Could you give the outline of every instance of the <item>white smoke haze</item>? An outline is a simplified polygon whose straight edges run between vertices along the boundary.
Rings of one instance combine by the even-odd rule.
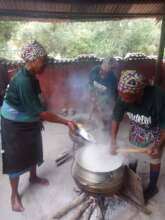
[[[65,95],[65,86],[63,83],[67,83],[67,87],[69,88],[67,96],[59,100],[59,106],[64,106],[64,109],[61,108],[61,112],[65,110],[65,118],[72,119],[82,124],[87,131],[92,134],[96,141],[96,144],[94,144],[93,149],[91,146],[90,150],[89,155],[86,160],[92,164],[88,164],[92,169],[94,165],[101,167],[101,162],[98,163],[98,161],[104,161],[104,158],[106,158],[106,163],[102,169],[109,167],[110,170],[115,168],[115,164],[120,163],[127,163],[126,159],[123,159],[122,155],[118,154],[115,157],[110,154],[111,141],[110,140],[110,131],[104,131],[104,126],[100,112],[95,111],[93,104],[90,100],[89,80],[86,73],[81,70],[74,70],[65,81],[65,80],[61,78],[60,85],[64,87],[64,88],[61,88]],[[56,98],[60,96],[58,93],[58,88],[54,85],[54,91],[51,97],[51,103]],[[109,114],[105,114],[104,119],[108,121]],[[112,112],[113,105],[108,112]],[[76,114],[72,115],[73,111]]]
[[[110,151],[111,143],[110,131],[106,131],[106,133],[103,129],[103,125],[102,121],[98,118],[97,118],[95,114],[93,114],[89,121],[89,114],[80,113],[82,114],[77,114],[72,118],[75,120],[79,123],[81,123],[88,132],[93,135],[94,138],[96,143],[92,143],[88,144],[86,142],[86,145],[82,147],[78,151],[76,156],[78,157],[77,159],[82,167],[91,171],[96,172],[108,172],[114,170],[118,168],[122,165],[124,165],[128,164],[128,160],[125,154],[121,154],[111,155]],[[118,145],[122,147],[123,145],[127,145],[123,143],[125,142],[118,140]]]
[[[92,145],[88,145],[80,150],[78,153],[78,157],[77,158],[80,165],[84,168],[90,171],[95,172],[109,172],[118,169],[123,163],[123,161],[124,159],[122,155],[111,155],[110,152],[108,145],[96,145],[98,144],[94,145],[90,144]]]

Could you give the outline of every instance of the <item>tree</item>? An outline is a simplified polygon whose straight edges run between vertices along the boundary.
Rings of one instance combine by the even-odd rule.
[[[0,21],[0,28],[1,32],[0,37],[0,57],[6,57],[7,53],[6,55],[6,49],[8,46],[8,42],[11,37],[11,36],[15,29],[17,25],[17,22],[16,22]]]
[[[6,25],[2,30],[3,32],[3,36],[10,31],[11,34],[7,35],[6,39],[1,41],[1,45],[7,46],[9,50],[10,49],[19,50],[26,43],[32,40],[37,40],[43,44],[51,56],[72,57],[78,56],[80,54],[94,54],[101,57],[110,56],[125,56],[126,53],[131,52],[139,52],[147,54],[145,55],[153,54],[157,54],[159,40],[160,34],[160,23],[156,25],[155,20],[151,19],[138,19],[134,20],[105,21],[93,22],[70,22],[52,23],[30,22],[18,22],[12,27],[9,21]],[[10,58],[18,58],[15,52],[14,57],[10,54],[6,55]]]

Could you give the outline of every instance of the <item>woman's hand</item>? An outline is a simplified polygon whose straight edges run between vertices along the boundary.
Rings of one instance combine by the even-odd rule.
[[[147,150],[147,154],[153,158],[156,158],[160,156],[160,151],[158,147],[154,146],[148,149]]]
[[[72,133],[73,132],[78,128],[78,127],[77,123],[74,121],[67,121],[67,125]]]

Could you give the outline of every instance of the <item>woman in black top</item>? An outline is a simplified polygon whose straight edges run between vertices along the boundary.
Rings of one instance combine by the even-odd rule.
[[[146,189],[144,194],[146,201],[153,196],[158,192],[157,185],[157,181],[159,176],[161,159],[161,153],[165,143],[165,95],[163,91],[159,88],[155,86],[150,86],[146,84],[145,79],[143,75],[133,70],[129,70],[124,72],[121,76],[119,81],[118,88],[119,97],[116,103],[113,113],[112,131],[111,144],[111,152],[115,153],[117,148],[116,144],[117,134],[122,120],[125,113],[128,117],[130,122],[130,130],[129,141],[133,146],[146,148],[149,157],[150,163],[150,181],[147,189]],[[132,168],[136,169],[136,162]]]

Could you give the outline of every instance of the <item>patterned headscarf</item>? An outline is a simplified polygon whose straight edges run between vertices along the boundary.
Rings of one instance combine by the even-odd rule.
[[[35,60],[40,57],[46,56],[47,55],[46,51],[42,45],[36,41],[35,41],[31,43],[22,48],[21,53],[21,58],[26,62],[30,62]]]
[[[145,87],[145,79],[143,75],[139,73],[138,73],[134,70],[127,70],[125,71],[121,74],[121,75],[118,86],[118,90],[123,93],[129,93],[136,94],[137,92]]]

